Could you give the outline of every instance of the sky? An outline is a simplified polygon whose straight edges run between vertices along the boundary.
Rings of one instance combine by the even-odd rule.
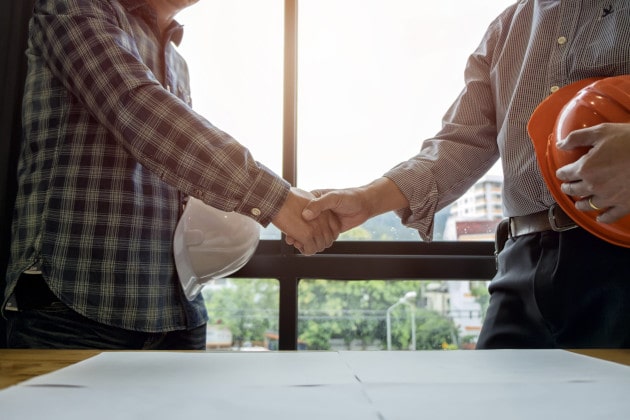
[[[298,172],[297,185],[304,189],[350,187],[364,184],[383,174],[386,170],[417,153],[423,140],[439,130],[441,117],[463,86],[463,71],[467,57],[476,48],[490,22],[513,1],[509,0],[443,0],[436,2],[417,0],[301,0],[299,4],[298,73]],[[284,2],[279,0],[202,0],[176,16],[186,28],[180,51],[188,62],[191,75],[193,107],[215,125],[229,133],[253,152],[255,158],[281,174],[282,132],[283,23]]]

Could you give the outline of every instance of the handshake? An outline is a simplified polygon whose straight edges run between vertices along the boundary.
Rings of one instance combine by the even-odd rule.
[[[330,247],[340,234],[352,228],[360,225],[370,218],[383,213],[409,206],[406,198],[392,181],[386,178],[380,178],[365,186],[353,188],[330,190],[316,190],[311,193],[292,187],[285,202],[271,222],[286,234],[286,242],[293,246],[305,255],[311,255]]]

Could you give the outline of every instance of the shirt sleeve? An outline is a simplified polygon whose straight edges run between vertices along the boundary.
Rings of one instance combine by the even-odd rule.
[[[288,183],[252,157],[250,152],[229,135],[216,127],[163,87],[156,76],[143,62],[137,47],[134,30],[124,26],[125,16],[108,2],[96,1],[73,2],[72,8],[64,6],[68,2],[41,2],[32,24],[38,26],[39,37],[31,40],[47,62],[49,68],[67,89],[131,156],[162,179],[185,194],[194,196],[215,207],[225,211],[235,211],[250,216],[263,225],[268,224],[284,202],[289,189]]]
[[[422,239],[426,241],[432,241],[435,213],[453,202],[462,195],[482,176],[486,173],[499,158],[499,150],[497,144],[497,123],[490,69],[492,52],[496,42],[498,21],[494,21],[490,26],[479,46],[468,60],[465,73],[465,87],[443,117],[441,130],[436,136],[425,140],[418,154],[392,168],[383,175],[392,180],[406,197],[411,205],[407,208],[396,211],[406,226],[417,229]]]

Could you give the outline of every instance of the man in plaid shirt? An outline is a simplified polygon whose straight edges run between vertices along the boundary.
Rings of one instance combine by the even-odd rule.
[[[23,141],[18,171],[19,188],[14,215],[12,245],[3,310],[8,322],[8,343],[9,347],[96,348],[205,348],[206,309],[200,296],[190,303],[184,295],[177,277],[172,250],[173,236],[185,196],[193,196],[218,209],[246,214],[264,226],[271,223],[298,240],[297,248],[308,255],[328,247],[337,236],[334,216],[309,224],[299,214],[308,201],[308,195],[294,188],[252,157],[245,147],[192,111],[187,66],[173,46],[181,41],[183,30],[173,16],[197,0],[42,0],[35,3],[27,51],[28,67],[23,108]]]

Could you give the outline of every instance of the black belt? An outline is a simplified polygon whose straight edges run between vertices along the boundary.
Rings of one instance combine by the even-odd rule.
[[[510,237],[514,237],[551,230],[560,232],[575,228],[577,225],[558,205],[554,204],[547,210],[523,216],[509,217],[509,233]]]

